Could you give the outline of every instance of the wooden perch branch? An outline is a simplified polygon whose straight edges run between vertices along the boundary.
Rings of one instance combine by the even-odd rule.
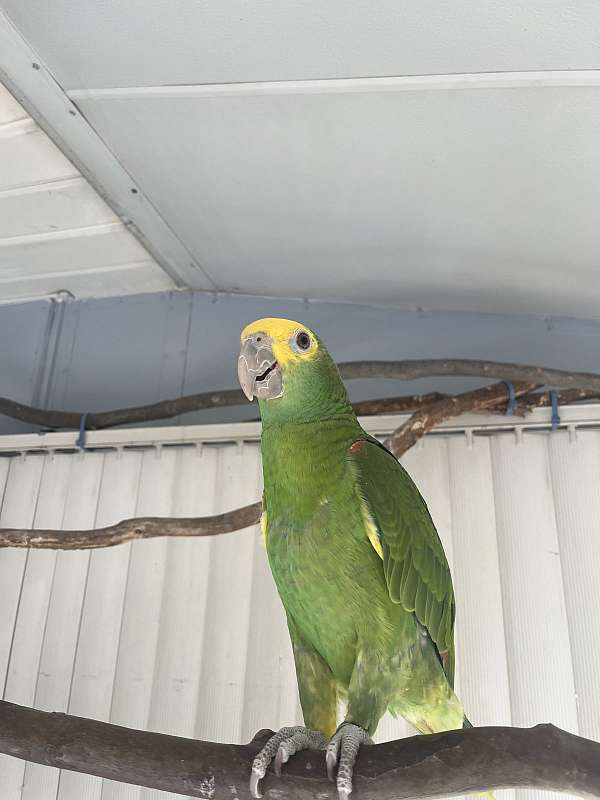
[[[416,736],[361,749],[354,774],[355,800],[397,800],[469,793],[497,788],[523,787],[548,789],[588,797],[600,797],[600,744],[566,732],[549,724],[531,728],[487,727]],[[43,712],[0,701],[0,752],[45,765],[90,774],[130,784],[212,800],[246,800],[252,760],[272,731],[262,731],[247,745],[218,744],[135,730],[107,723],[62,714]],[[323,751],[310,751],[293,756],[280,779],[270,771],[262,784],[268,798],[272,790],[291,800],[336,800],[335,785],[327,781]]]
[[[411,447],[424,435],[434,427],[447,419],[469,412],[480,412],[498,404],[499,400],[503,398],[505,405],[508,392],[504,382],[484,387],[473,391],[442,399],[431,405],[416,412],[385,441],[386,447],[399,457]],[[535,388],[534,384],[516,382],[514,388],[516,397],[526,394]]]
[[[385,398],[361,401],[353,404],[355,414],[365,416],[387,414],[398,414],[412,412],[431,408],[434,402],[450,399],[453,395],[436,392],[427,394]],[[513,412],[514,416],[522,417],[535,408],[547,407],[551,406],[551,398],[549,392],[529,392],[519,397]],[[569,389],[557,392],[557,401],[560,406],[574,404],[580,402],[600,399],[600,391],[584,389]],[[506,393],[493,404],[468,409],[469,413],[480,413],[484,414],[497,413],[504,414],[507,406]]]
[[[591,373],[570,372],[542,367],[501,362],[461,359],[437,359],[431,360],[383,361],[362,361],[343,363],[338,366],[343,379],[368,378],[379,378],[405,380],[436,376],[469,376],[510,380],[571,389],[585,389],[600,393],[600,375]],[[128,424],[134,424],[170,418],[194,411],[212,408],[244,405],[248,402],[240,390],[218,390],[185,396],[177,399],[170,399],[147,405],[90,413],[86,417],[86,429],[97,430]],[[66,411],[41,409],[0,397],[0,413],[29,424],[51,429],[78,429],[83,413]],[[426,395],[399,399],[395,411],[409,410],[432,401],[436,396]],[[408,405],[401,407],[400,400],[404,400]],[[357,411],[357,413],[381,413],[373,412]]]
[[[49,529],[0,529],[0,547],[23,547],[41,549],[90,549],[113,546],[137,539],[171,536],[209,536],[236,531],[258,524],[261,511],[261,502],[213,516],[197,518],[130,518],[108,527],[99,529],[62,531]],[[503,382],[455,396],[443,396],[416,412],[387,439],[386,444],[398,458],[435,426],[447,419],[469,412],[486,412],[506,408],[508,392]],[[534,384],[516,382],[514,386],[516,398],[520,398],[521,414],[535,405],[549,405],[549,396],[531,394]],[[586,390],[574,389],[559,394],[559,402],[572,402],[586,395]]]
[[[259,523],[262,505],[260,501],[222,514],[207,517],[191,518],[166,518],[154,517],[125,519],[114,525],[103,528],[86,530],[18,529],[0,529],[0,548],[5,547],[72,550],[77,549],[93,549],[113,546],[137,539],[155,538],[164,536],[175,537],[202,537],[227,533],[249,527]]]
[[[600,374],[577,372],[571,372],[536,366],[502,362],[462,359],[431,359],[427,360],[383,361],[365,361],[347,362],[339,365],[340,374],[344,379],[367,378],[382,378],[402,380],[412,380],[426,377],[441,376],[484,377],[490,379],[500,379],[525,382],[562,388],[585,388],[600,391]]]

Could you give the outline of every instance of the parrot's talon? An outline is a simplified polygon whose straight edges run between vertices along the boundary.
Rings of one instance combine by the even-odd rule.
[[[347,800],[352,792],[352,779],[354,766],[359,749],[362,744],[374,744],[368,732],[354,723],[344,722],[339,727],[327,746],[326,757],[327,772],[329,779],[337,782],[338,800]],[[338,765],[337,778],[333,777],[336,764]]]
[[[337,765],[337,748],[329,750],[330,746],[328,746],[326,757],[326,763],[328,779],[332,782],[335,782],[335,769]]]
[[[264,777],[264,771],[261,775],[261,772],[253,767],[250,780],[250,794],[255,800],[259,800],[263,797],[259,787],[260,780]]]
[[[277,752],[274,762],[274,771],[279,778],[281,774],[282,765],[288,762],[290,755],[288,752],[284,742],[282,742]]]
[[[253,762],[250,780],[250,793],[255,800],[259,800],[262,796],[260,789],[260,782],[265,775],[269,765],[273,762],[273,768],[277,776],[281,776],[281,768],[296,752],[310,748],[319,749],[324,749],[326,745],[326,739],[320,733],[301,726],[283,728],[273,735],[255,758]]]

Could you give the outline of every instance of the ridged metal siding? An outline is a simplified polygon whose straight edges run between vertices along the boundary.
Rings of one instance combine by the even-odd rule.
[[[58,295],[84,298],[168,290],[176,285],[132,233],[125,221],[117,216],[63,152],[57,147],[0,82],[0,302],[4,303]],[[0,7],[0,76],[4,66],[10,59],[2,29],[6,35],[6,20]]]
[[[140,728],[221,741],[245,742],[258,730],[300,720],[292,656],[282,613],[257,529],[214,538],[140,541],[105,550],[74,552],[7,550],[0,552],[0,665],[5,699],[41,709],[63,711]],[[591,738],[600,739],[600,630],[597,624],[600,596],[597,571],[600,560],[600,432],[582,430],[575,432],[502,434],[487,437],[429,436],[403,459],[427,500],[453,569],[457,600],[458,690],[474,723],[527,725],[548,721]],[[206,515],[257,500],[261,489],[259,446],[255,443],[212,445],[47,455],[31,453],[0,460],[1,526],[99,527],[132,515]],[[168,800],[172,795],[0,757],[0,796],[5,800]],[[377,739],[395,738],[409,732],[403,721],[384,718]],[[545,793],[518,791],[519,798],[541,797]]]

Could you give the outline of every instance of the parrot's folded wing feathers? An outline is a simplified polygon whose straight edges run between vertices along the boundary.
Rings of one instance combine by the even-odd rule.
[[[413,611],[419,621],[427,630],[438,651],[450,683],[453,684],[454,658],[453,633],[455,610],[452,580],[443,547],[424,500],[409,475],[392,454],[375,439],[366,436],[350,446],[349,457],[355,468],[359,489],[369,515],[378,533],[381,549],[375,548],[382,557],[384,573],[391,601],[399,603],[408,611]]]

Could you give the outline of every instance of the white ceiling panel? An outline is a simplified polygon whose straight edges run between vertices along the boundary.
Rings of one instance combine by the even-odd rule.
[[[28,119],[27,113],[17,101],[0,84],[0,125],[4,127],[16,122]]]
[[[105,225],[71,230],[21,236],[13,236],[0,240],[0,281],[17,277],[21,275],[35,276],[47,272],[67,274],[71,272],[88,271],[121,265],[135,264],[152,261],[141,245],[124,227],[119,221]]]
[[[82,228],[116,222],[116,216],[81,175],[69,179],[0,192],[0,239],[7,237],[72,230],[74,217]]]
[[[80,175],[73,165],[49,139],[29,118],[17,123],[5,123],[0,128],[0,156],[1,160],[0,183],[0,191],[48,183]]]
[[[0,303],[25,298],[44,296],[60,290],[67,290],[77,297],[101,296],[168,289],[174,284],[154,261],[152,257],[79,172],[9,93],[0,84]]]
[[[597,224],[597,187],[600,183],[600,5],[594,0],[576,2],[493,0],[484,3],[388,0],[376,4],[280,0],[180,1],[175,14],[169,0],[51,0],[43,5],[0,0],[0,73],[75,163],[100,188],[129,230],[135,230],[169,276],[166,284],[205,290],[425,308],[598,317],[600,305],[600,228]],[[19,109],[0,121],[6,156],[0,210],[5,210],[4,236],[36,236],[110,224],[100,204],[75,185],[79,174]],[[61,190],[30,191],[39,170]],[[114,269],[113,258],[101,266],[94,255],[92,269]],[[86,209],[70,222],[71,209]]]
[[[462,82],[404,80],[317,82],[72,93],[75,102],[220,290],[425,307],[596,316],[600,305],[600,226],[596,223],[600,177],[600,85],[571,84],[535,85],[535,78],[477,80],[472,85],[467,75]]]
[[[164,290],[165,276],[162,270],[153,262],[146,261],[135,264],[118,265],[90,270],[62,270],[52,271],[46,270],[42,273],[21,275],[0,278],[0,303],[26,301],[67,291],[77,298],[83,299],[92,297],[97,298],[159,292]]]
[[[557,69],[592,69],[600,67],[600,4],[595,0],[535,0],[525,3],[514,0],[440,2],[436,0],[360,0],[350,3],[339,0],[258,0],[249,4],[246,0],[181,0],[175,4],[170,0],[56,0],[41,3],[2,0],[2,6],[65,89],[377,76]]]

